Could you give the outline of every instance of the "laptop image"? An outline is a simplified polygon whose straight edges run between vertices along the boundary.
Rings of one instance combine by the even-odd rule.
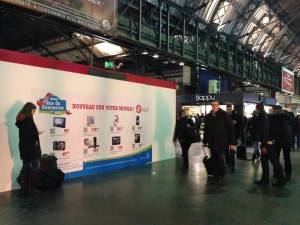
[[[62,117],[54,117],[53,120],[53,126],[56,127],[65,128],[66,122],[66,118]]]

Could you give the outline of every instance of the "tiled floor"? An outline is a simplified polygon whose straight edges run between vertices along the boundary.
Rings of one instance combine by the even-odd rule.
[[[300,225],[300,186],[299,179],[300,151],[292,152],[293,173],[291,181],[284,188],[272,187],[258,187],[253,184],[254,180],[260,176],[261,170],[258,163],[254,164],[249,161],[237,160],[235,173],[227,173],[225,186],[212,186],[207,184],[206,172],[202,163],[203,153],[200,149],[200,142],[192,145],[190,152],[190,166],[188,172],[182,170],[182,163],[179,149],[177,149],[177,158],[151,164],[143,165],[65,181],[60,189],[52,190],[32,198],[22,199],[17,196],[17,191],[0,193],[0,225],[78,225],[136,225],[191,225],[195,224],[204,225]],[[252,155],[249,149],[248,156]]]

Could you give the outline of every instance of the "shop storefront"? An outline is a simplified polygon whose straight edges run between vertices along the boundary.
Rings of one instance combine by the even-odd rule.
[[[183,108],[187,109],[189,114],[192,115],[201,114],[205,115],[210,112],[211,108],[210,103],[211,101],[216,100],[220,102],[220,108],[225,110],[227,104],[232,104],[234,110],[235,110],[242,115],[245,115],[246,117],[250,117],[257,103],[264,103],[266,112],[269,113],[273,105],[276,105],[276,99],[259,95],[255,95],[250,93],[245,93],[239,92],[241,93],[230,93],[208,94],[184,95],[177,96],[178,110],[183,109]]]

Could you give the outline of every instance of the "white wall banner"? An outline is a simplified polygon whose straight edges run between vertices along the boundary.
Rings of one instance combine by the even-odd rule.
[[[152,136],[152,123],[147,123],[153,120],[151,112],[152,108],[151,101],[140,97],[128,98],[121,96],[108,95],[103,90],[94,95],[87,95],[80,93],[50,92],[47,90],[32,90],[32,99],[37,98],[38,111],[38,115],[35,120],[41,130],[46,132],[40,137],[41,143],[45,143],[44,148],[44,153],[55,155],[58,159],[59,167],[66,173],[82,170],[84,161],[85,168],[89,169],[93,168],[93,171],[100,171],[109,169],[125,162],[131,164],[140,164],[138,159],[131,156],[136,156],[147,151],[146,157],[142,162],[152,162],[151,154]],[[130,91],[138,91],[141,85],[135,85]],[[124,85],[122,81],[118,81],[120,85]],[[84,175],[91,172],[85,171]],[[118,162],[113,161],[118,158]],[[88,77],[82,77],[84,80]],[[102,163],[105,159],[105,165]],[[130,159],[126,158],[131,155]]]
[[[15,180],[18,175],[22,165],[18,147],[18,130],[15,125],[15,117],[24,104],[29,101],[37,105],[37,110],[34,116],[34,120],[39,130],[45,131],[40,137],[42,153],[54,155],[58,158],[58,166],[66,175],[66,179],[134,165],[168,159],[176,157],[172,140],[175,123],[176,97],[176,89],[166,88],[144,84],[85,75],[77,73],[0,61],[0,90],[2,98],[0,104],[0,142],[2,150],[0,152],[0,192],[19,188]]]

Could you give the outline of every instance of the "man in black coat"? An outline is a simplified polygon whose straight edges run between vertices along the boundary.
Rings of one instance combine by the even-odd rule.
[[[230,149],[234,150],[236,146],[236,140],[234,136],[234,130],[232,121],[227,113],[219,107],[219,102],[214,100],[211,104],[212,108],[211,112],[205,116],[205,121],[204,130],[203,145],[207,145],[210,149],[211,153],[211,158],[214,166],[213,179],[212,184],[224,183],[225,169],[224,156],[224,152],[230,148]]]
[[[272,186],[281,186],[285,185],[285,181],[283,171],[283,169],[279,161],[274,144],[273,136],[272,134],[272,130],[274,130],[274,124],[270,123],[269,119],[264,109],[264,105],[261,103],[256,105],[256,109],[258,112],[258,126],[259,140],[261,143],[261,158],[262,172],[262,176],[260,180],[256,181],[255,182],[256,185],[261,186],[269,186],[269,165],[268,161],[271,160],[270,161],[273,166],[275,171],[278,176],[278,178],[277,182],[273,183],[272,182]]]
[[[292,169],[290,153],[292,146],[294,142],[294,135],[295,125],[293,120],[287,112],[283,112],[282,110],[282,106],[278,105],[272,107],[273,109],[273,114],[269,115],[270,122],[272,125],[272,139],[273,137],[275,143],[274,144],[276,150],[278,161],[280,158],[280,153],[282,148],[283,152],[285,164],[284,167],[286,180],[290,180],[292,172]],[[278,177],[275,171],[274,172],[274,177]]]
[[[226,107],[226,111],[227,113],[230,117],[232,121],[234,129],[234,134],[236,139],[236,143],[238,143],[238,140],[241,134],[242,126],[242,117],[235,111],[233,109],[231,104],[228,104]],[[235,171],[235,150],[227,149],[225,152],[225,162],[228,167],[230,167],[232,173],[233,172]]]

